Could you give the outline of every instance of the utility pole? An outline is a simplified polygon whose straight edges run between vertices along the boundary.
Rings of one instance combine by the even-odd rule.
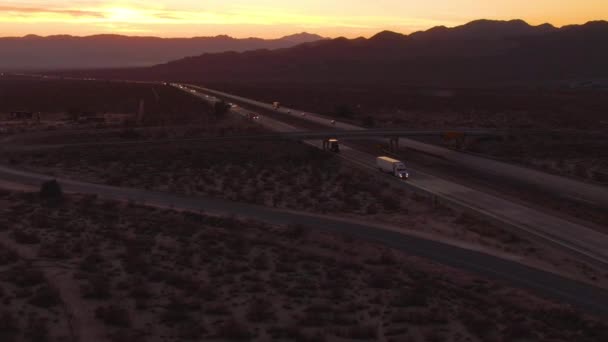
[[[143,118],[145,114],[145,104],[144,99],[140,99],[138,111],[137,116],[137,125],[140,126],[142,125]]]

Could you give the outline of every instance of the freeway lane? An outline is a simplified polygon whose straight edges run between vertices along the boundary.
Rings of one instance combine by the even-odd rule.
[[[584,226],[499,197],[416,170],[412,170],[410,181],[401,183],[405,186],[436,196],[447,202],[465,209],[474,211],[499,224],[551,243],[585,260],[597,263],[605,269],[608,264],[608,236]],[[345,146],[339,156],[371,170],[376,170],[375,163],[375,156]],[[262,117],[258,122],[271,130],[281,132],[297,132],[298,128],[268,117]],[[246,118],[250,112],[246,110],[239,107],[232,110]],[[193,92],[187,89],[182,89],[187,92],[204,100],[209,100],[205,94]],[[321,141],[305,141],[316,147],[321,147]],[[347,129],[350,125],[338,123],[339,128]],[[307,117],[312,117],[312,113],[307,113]]]
[[[516,286],[530,289],[542,296],[558,300],[598,314],[608,315],[608,291],[575,281],[550,273],[526,266],[514,261],[444,243],[396,232],[385,227],[359,223],[326,216],[302,213],[215,199],[186,197],[177,195],[136,189],[107,186],[65,179],[58,179],[67,193],[95,194],[102,198],[124,201],[130,200],[152,206],[197,212],[203,211],[214,215],[235,215],[240,218],[258,220],[274,224],[300,224],[318,229],[347,234],[384,244],[412,255],[416,255],[430,259],[443,264],[504,281]],[[37,187],[42,182],[52,178],[48,176],[16,170],[6,167],[0,166],[0,179],[9,184],[32,186]]]
[[[608,209],[608,188],[594,184],[546,173],[520,166],[480,157],[409,139],[400,139],[400,145],[429,154],[437,156],[449,161],[477,169],[486,173],[513,179],[523,183],[542,188],[546,191],[561,196]],[[294,109],[281,108],[278,113],[309,121],[329,127],[346,130],[362,130],[365,128],[337,121],[335,125],[330,124],[331,119],[314,113],[298,111]],[[205,93],[249,104],[256,107],[272,110],[272,105],[227,93],[193,85],[185,85]]]

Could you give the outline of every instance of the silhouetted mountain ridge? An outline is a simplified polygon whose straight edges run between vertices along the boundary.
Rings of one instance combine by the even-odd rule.
[[[282,38],[268,40],[257,38],[251,38],[239,39],[224,35],[212,37],[176,38],[164,38],[144,36],[138,37],[109,34],[104,34],[82,37],[67,35],[55,35],[44,37],[37,35],[28,35],[20,38],[16,37],[0,38],[0,50],[2,54],[0,61],[0,69],[4,70],[19,69],[67,69],[148,66],[166,62],[187,56],[199,55],[206,52],[243,51],[259,49],[276,49],[290,47],[306,42],[310,42],[325,39],[320,36],[303,32],[298,34],[286,36]]]
[[[405,35],[388,31],[381,32],[369,38],[323,40],[278,50],[263,50],[234,53],[205,54],[182,59],[148,68],[99,72],[97,76],[120,78],[128,77],[143,79],[217,82],[244,81],[262,82],[277,81],[351,82],[394,82],[420,84],[433,84],[546,81],[608,78],[608,22],[600,21],[558,28],[547,24],[536,26],[529,25],[521,20],[507,21],[480,20],[452,28],[435,27],[427,31]]]

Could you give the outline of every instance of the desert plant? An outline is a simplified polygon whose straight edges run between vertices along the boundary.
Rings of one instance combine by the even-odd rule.
[[[106,276],[101,274],[89,277],[88,282],[81,287],[81,293],[84,298],[95,299],[106,299],[111,297],[111,286],[110,282]]]
[[[266,300],[262,299],[254,299],[250,304],[247,312],[247,316],[250,321],[258,323],[261,322],[266,322],[273,319],[275,316],[273,308],[272,303]]]
[[[217,334],[219,338],[222,338],[230,340],[250,340],[253,336],[253,335],[246,326],[237,321],[235,318],[231,318],[224,323],[218,330]]]
[[[50,286],[43,285],[35,291],[34,295],[30,298],[28,302],[33,305],[43,308],[48,308],[53,307],[57,305],[62,301],[57,291],[49,287]]]
[[[365,116],[362,120],[362,122],[361,122],[364,127],[374,127],[375,125],[375,121],[373,117],[371,116]]]
[[[110,305],[108,306],[102,306],[98,307],[95,311],[95,316],[106,324],[113,326],[124,327],[130,327],[131,323],[129,312],[124,308],[114,305]]]
[[[63,201],[64,198],[62,189],[59,183],[55,180],[52,180],[42,183],[39,193],[41,199],[45,201],[49,204],[57,204]]]
[[[355,115],[355,111],[348,105],[342,104],[335,107],[333,112],[333,116],[341,118],[352,119]]]
[[[37,317],[29,317],[26,325],[24,330],[25,334],[25,338],[29,341],[34,342],[42,342],[49,341],[50,339],[49,331],[47,323],[44,319]]]
[[[217,102],[214,105],[214,111],[213,111],[216,118],[216,119],[220,119],[224,117],[228,112],[230,108],[230,107],[224,100]]]
[[[13,233],[13,237],[16,242],[20,244],[37,244],[40,242],[40,238],[39,238],[37,233],[35,232],[27,231],[23,229],[16,229]]]

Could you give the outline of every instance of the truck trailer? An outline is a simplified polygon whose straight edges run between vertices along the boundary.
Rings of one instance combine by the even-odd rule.
[[[380,171],[392,174],[392,175],[401,179],[407,180],[409,178],[409,174],[403,162],[389,157],[381,156],[376,158],[376,164]]]

